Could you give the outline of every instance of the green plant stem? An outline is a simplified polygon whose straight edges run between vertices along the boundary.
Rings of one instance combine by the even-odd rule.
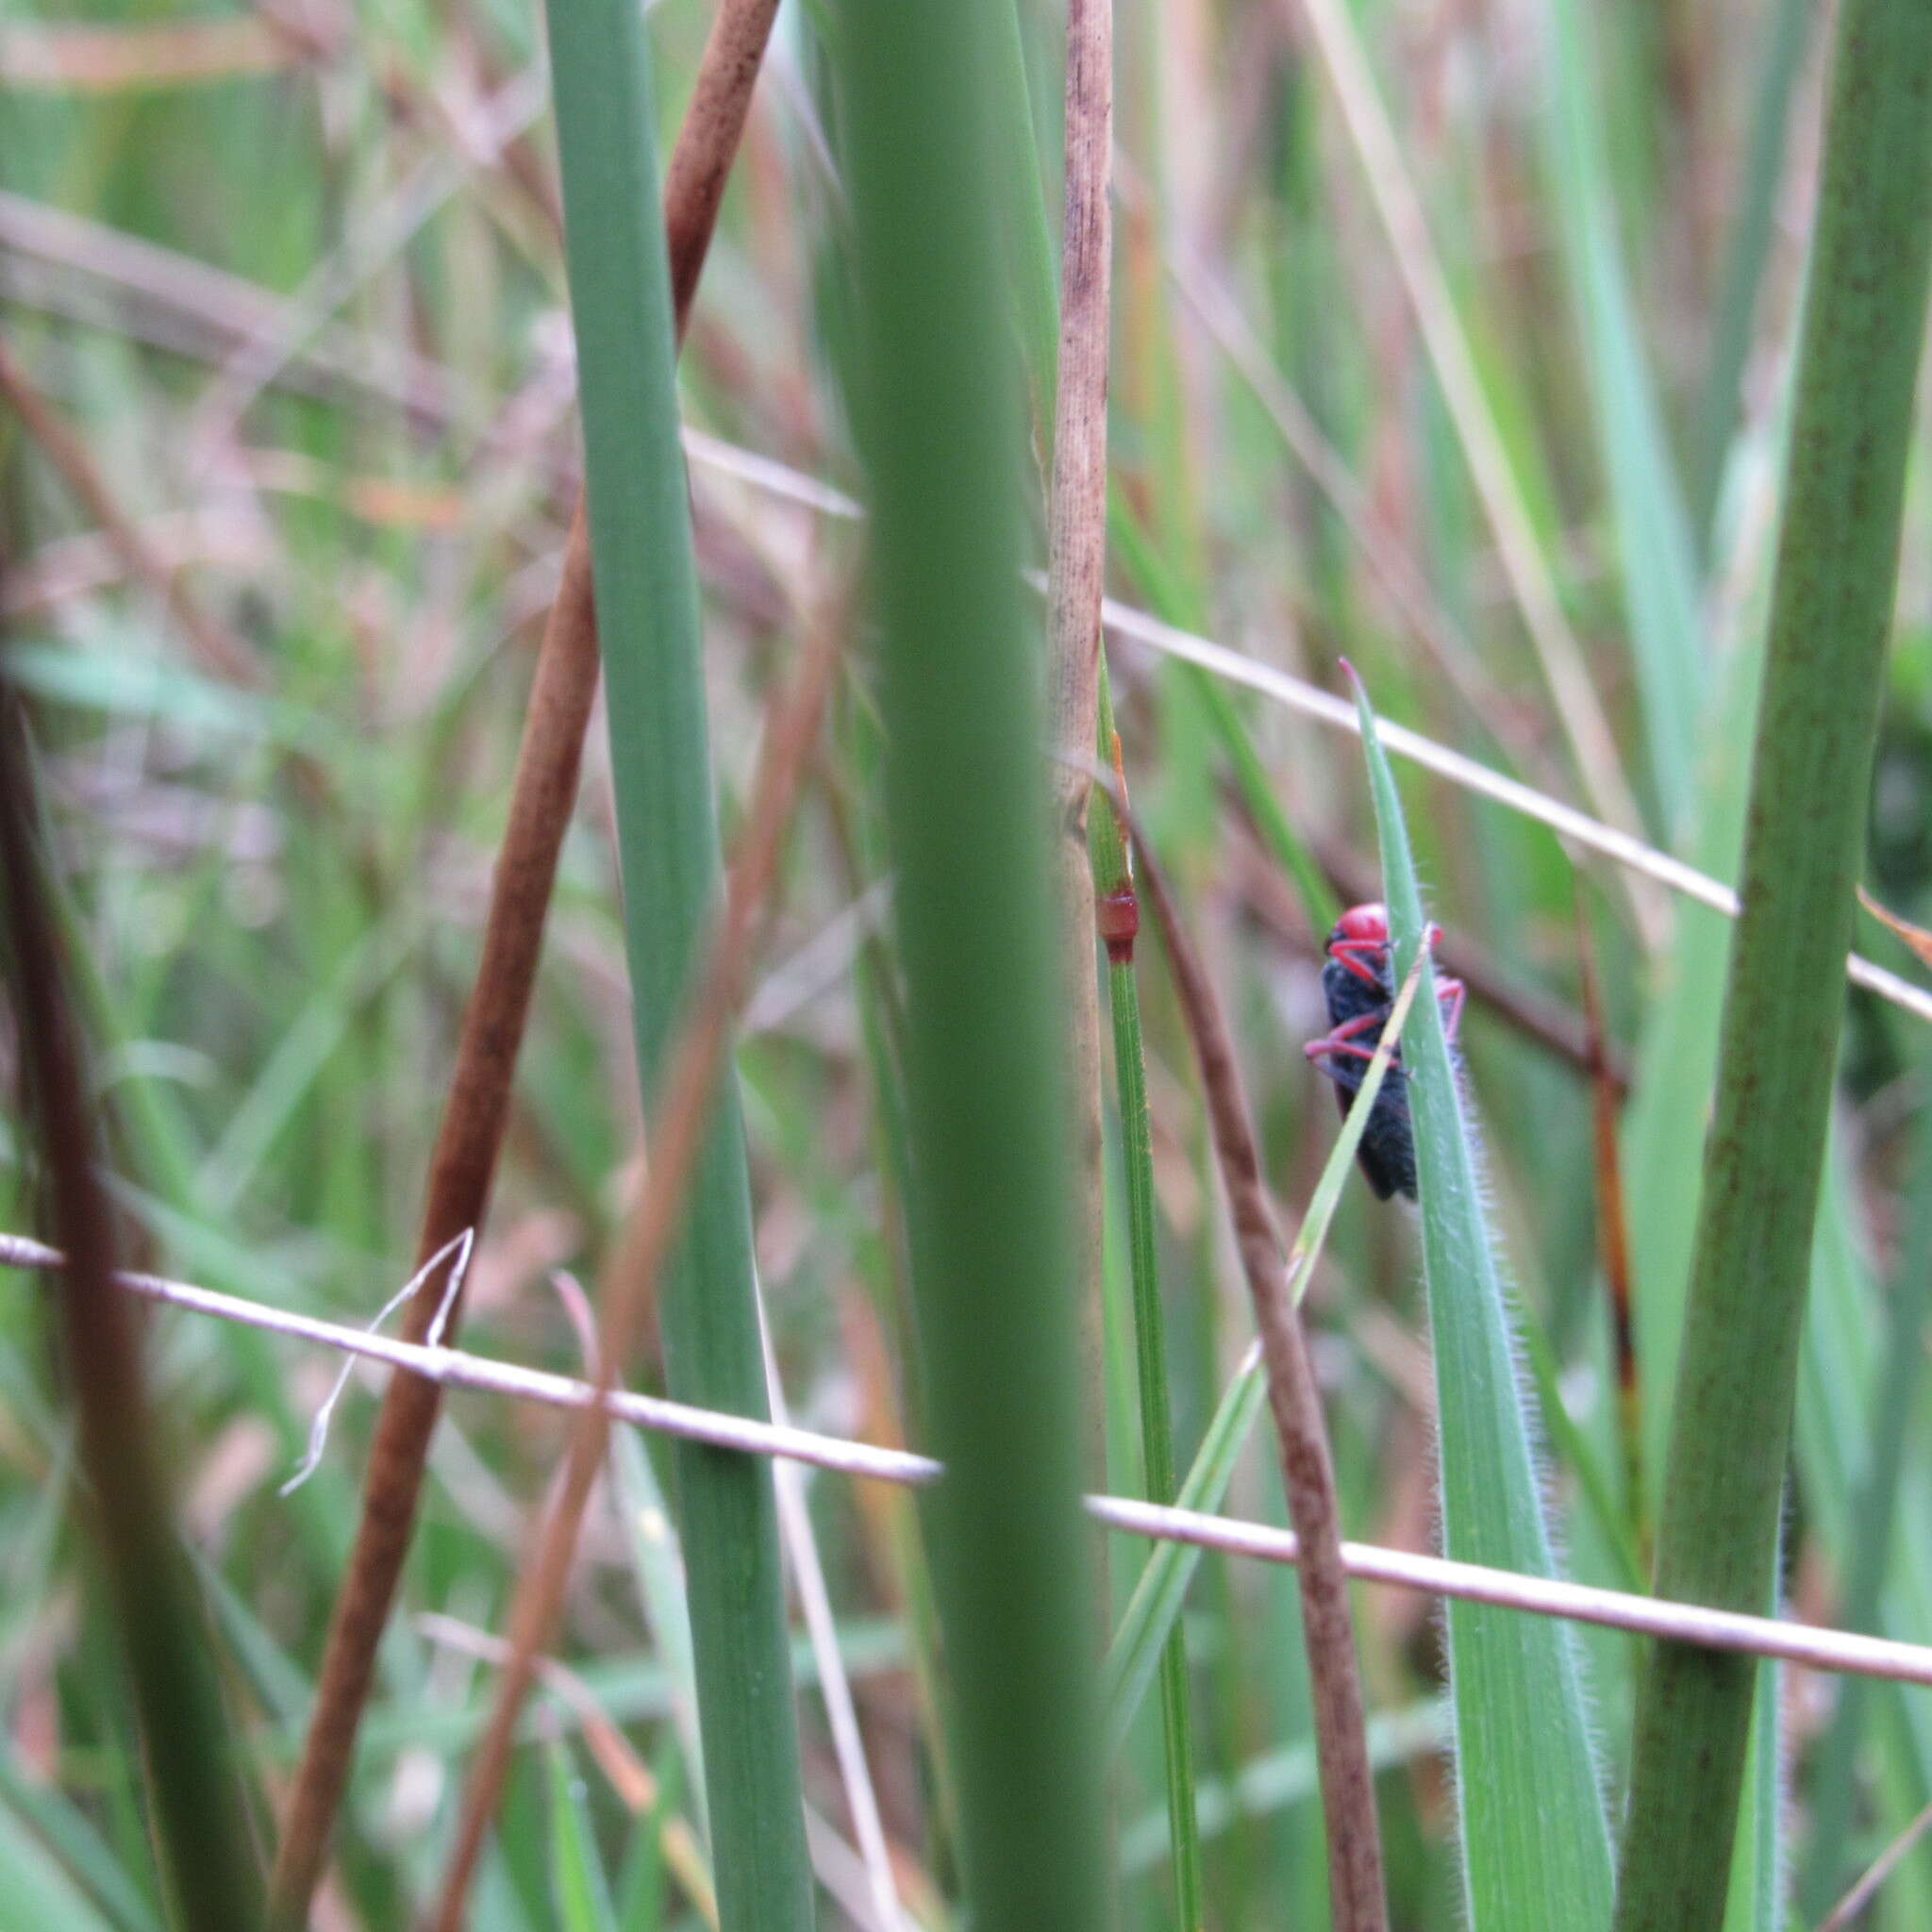
[[[1932,12],[1917,0],[1850,0],[1840,14],[1743,862],[1741,902],[1722,1028],[1718,1085],[1674,1404],[1660,1524],[1657,1589],[1665,1596],[1757,1611],[1770,1591],[1842,993],[1838,983],[1853,931],[1853,894],[1899,545],[1906,462],[1932,249]],[[1699,1932],[1721,1924],[1734,1826],[1757,1669],[1747,1660],[1669,1644],[1657,1649],[1640,1691],[1616,1924],[1620,1932]]]
[[[915,1183],[909,1216],[925,1422],[948,1474],[927,1504],[934,1592],[946,1644],[964,1892],[979,1932],[1100,1932],[1108,1890],[1095,1729],[1090,1542],[1077,1505],[1082,1467],[1067,1136],[1038,644],[1019,577],[1022,459],[1018,380],[999,297],[999,246],[987,182],[997,178],[991,115],[991,9],[855,0],[839,12],[842,126],[860,308],[853,416],[870,476],[889,845],[905,992],[907,1114]]]
[[[1175,1498],[1175,1474],[1164,1319],[1159,1282],[1151,1125],[1132,934],[1124,941],[1109,940],[1108,978],[1128,1219],[1144,1492],[1153,1503],[1169,1504]],[[1177,1618],[1162,1648],[1159,1673],[1163,1745],[1177,1920],[1186,1932],[1195,1932],[1204,1923],[1203,1874],[1194,1789],[1191,1713],[1184,1633]],[[1110,805],[1104,799],[1089,818],[1095,893],[1119,930],[1129,918],[1138,925],[1138,910],[1124,837]],[[1102,762],[1114,760],[1117,743],[1109,684],[1104,659],[1099,675],[1099,741]]]
[[[567,251],[582,390],[595,598],[604,654],[638,1061],[648,1108],[658,1108],[675,1027],[691,996],[690,976],[708,932],[721,870],[702,673],[699,607],[675,392],[673,306],[650,131],[647,52],[639,11],[622,0],[568,0],[548,9],[567,221]],[[675,1457],[705,1754],[706,1780],[723,1924],[734,1928],[799,1932],[812,1916],[773,1488],[768,1468],[700,1448],[680,1446]],[[762,1419],[768,1413],[756,1307],[748,1179],[736,1082],[721,1080],[690,1192],[684,1235],[666,1274],[660,1310],[669,1387],[676,1398]]]

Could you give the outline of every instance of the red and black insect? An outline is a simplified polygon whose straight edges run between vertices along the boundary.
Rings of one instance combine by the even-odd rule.
[[[1326,941],[1323,988],[1331,1024],[1331,1032],[1307,1044],[1304,1052],[1336,1086],[1339,1109],[1345,1120],[1363,1080],[1391,1010],[1396,993],[1387,908],[1372,902],[1344,911]],[[1406,1074],[1397,1047],[1358,1144],[1358,1161],[1374,1191],[1384,1200],[1399,1192],[1413,1200],[1416,1195],[1416,1161]],[[1447,1033],[1453,1043],[1458,1028],[1466,991],[1460,980],[1441,977],[1436,985]],[[1426,941],[1433,947],[1441,929],[1431,924]]]

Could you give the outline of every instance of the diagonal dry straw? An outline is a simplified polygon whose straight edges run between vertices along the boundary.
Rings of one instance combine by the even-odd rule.
[[[773,710],[741,844],[730,871],[717,933],[691,981],[697,996],[668,1058],[661,1101],[647,1139],[650,1158],[644,1189],[606,1281],[596,1352],[600,1396],[608,1399],[633,1353],[660,1273],[679,1233],[687,1188],[702,1150],[715,1083],[745,983],[757,925],[774,881],[786,828],[814,743],[838,659],[837,631],[822,621],[808,634],[802,663]],[[434,1923],[440,1932],[458,1932],[465,1922],[468,1890],[508,1769],[517,1722],[558,1613],[591,1486],[604,1460],[611,1423],[607,1399],[582,1410],[573,1432],[563,1485],[544,1523],[539,1548],[524,1574],[509,1616],[510,1654],[505,1665],[490,1726],[472,1764],[454,1849]]]

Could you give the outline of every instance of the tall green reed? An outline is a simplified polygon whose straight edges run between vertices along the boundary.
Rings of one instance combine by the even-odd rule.
[[[1932,247],[1932,15],[1909,0],[1852,0],[1840,16],[1743,857],[1741,907],[1724,1004],[1717,1091],[1675,1391],[1659,1529],[1657,1589],[1666,1595],[1755,1611],[1770,1595],[1840,1012],[1881,675],[1896,572],[1907,453]],[[1750,1661],[1680,1646],[1659,1647],[1640,1690],[1616,1923],[1621,1932],[1696,1932],[1723,1922],[1729,1864],[1711,1851],[1732,1840],[1757,1674]]]
[[[620,0],[572,1],[549,9],[571,282],[584,417],[591,549],[606,678],[637,1055],[647,1104],[654,1103],[719,893],[720,847],[709,758],[698,595],[675,378],[675,332],[649,117],[650,81],[641,16]],[[683,1445],[675,1453],[715,1867],[724,1924],[773,1932],[809,1925],[812,1910],[771,1471],[758,1461]],[[688,1221],[664,1285],[661,1314],[668,1387],[677,1399],[762,1418],[768,1409],[756,1299],[748,1171],[735,1081],[721,1081],[689,1198]]]
[[[1093,1730],[1091,1571],[1077,1507],[1080,1463],[1065,1102],[1058,1041],[1038,634],[1019,582],[1021,478],[1017,368],[1008,358],[998,286],[999,242],[982,184],[992,177],[993,22],[986,8],[905,8],[889,0],[859,0],[839,19],[839,48],[860,306],[857,418],[871,480],[889,835],[906,1000],[907,1116],[912,1155],[911,1245],[924,1414],[949,1474],[930,1504],[934,1590],[947,1646],[964,1886],[978,1926],[1097,1928],[1106,1921],[1103,1818]]]

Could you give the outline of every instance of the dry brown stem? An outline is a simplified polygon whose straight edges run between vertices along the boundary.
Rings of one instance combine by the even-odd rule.
[[[1386,1932],[1387,1919],[1380,1844],[1331,1455],[1307,1344],[1286,1272],[1284,1247],[1262,1175],[1259,1153],[1229,1033],[1217,996],[1178,917],[1165,880],[1130,812],[1124,816],[1141,858],[1140,883],[1160,926],[1199,1067],[1216,1151],[1257,1320],[1291,1514],[1300,1544],[1304,1633],[1311,1681],[1335,1926],[1341,1932]]]
[[[1095,960],[1094,890],[1087,839],[1089,783],[1082,766],[1097,743],[1098,692],[1106,546],[1111,226],[1109,191],[1112,113],[1112,0],[1068,0],[1065,98],[1065,188],[1059,346],[1049,518],[1048,640],[1057,858],[1069,1091],[1074,1117],[1075,1279],[1081,1296],[1084,1374],[1090,1408],[1091,1480],[1105,1485],[1104,1372],[1100,1287],[1104,1204],[1100,1026]]]

